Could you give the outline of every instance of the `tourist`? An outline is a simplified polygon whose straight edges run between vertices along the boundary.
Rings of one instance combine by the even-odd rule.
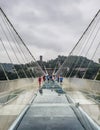
[[[43,79],[44,83],[46,79],[45,75],[44,74]]]
[[[62,85],[63,79],[63,77],[61,75],[59,78],[60,85]]]
[[[57,80],[58,83],[59,81],[59,77],[58,75],[56,80]]]
[[[41,77],[38,78],[39,88],[41,87],[42,79]]]
[[[47,80],[49,84],[49,82],[50,76],[48,75],[47,74]]]

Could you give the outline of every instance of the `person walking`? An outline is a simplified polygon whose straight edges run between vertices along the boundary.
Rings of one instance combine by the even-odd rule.
[[[57,79],[58,84],[59,82],[59,78],[60,78],[58,74],[56,81]]]
[[[51,76],[47,75],[47,80],[49,84],[50,77]]]
[[[39,92],[42,96],[43,92],[41,87],[42,81],[42,77],[40,77],[38,78],[39,86]]]
[[[46,79],[45,75],[44,74],[43,79],[44,83]]]
[[[61,76],[59,77],[60,85],[62,85],[63,79],[63,77]]]
[[[41,77],[38,78],[39,88],[41,87],[42,79]]]

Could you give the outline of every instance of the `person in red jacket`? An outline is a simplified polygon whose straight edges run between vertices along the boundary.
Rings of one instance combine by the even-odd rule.
[[[45,74],[43,77],[43,81],[45,82],[46,78],[45,79]]]
[[[40,76],[38,79],[39,87],[41,87],[42,79]]]

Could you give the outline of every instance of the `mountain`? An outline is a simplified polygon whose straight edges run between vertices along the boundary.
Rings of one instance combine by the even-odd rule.
[[[13,69],[14,69],[14,65],[10,63],[2,63],[3,67],[4,67],[5,71],[10,72],[14,72]]]
[[[98,75],[97,79],[100,80],[100,71],[99,73],[100,68],[100,64],[97,63],[93,61],[86,58],[87,57],[77,56],[70,56],[68,57],[64,56],[60,56],[60,54],[57,58],[49,60],[50,61],[36,61],[39,63],[43,70],[45,70],[45,68],[48,68],[48,71],[52,70],[52,73],[56,67],[56,72],[58,68],[59,70],[59,68],[64,62],[66,60],[65,64],[61,73],[63,73],[61,74],[67,77],[70,75],[70,77],[74,77],[75,76],[81,78],[84,74],[85,71],[86,73],[85,78],[90,79],[94,79],[97,74],[98,71]],[[16,64],[14,65],[10,63],[2,63],[2,65],[10,80],[11,79],[16,79],[17,77],[16,72],[15,74],[14,67],[15,67],[18,73],[21,78],[25,78],[25,74],[23,72],[22,68],[23,68],[25,72],[28,76],[29,78],[31,75],[29,73],[30,70],[33,76],[34,78],[34,76],[38,76],[40,75],[39,70],[37,67],[36,63],[32,61],[31,62],[24,65],[25,64],[20,65]],[[2,68],[0,65],[0,79],[2,80],[6,79]],[[33,66],[34,70],[34,71],[31,69]],[[68,73],[65,75],[63,74]],[[27,67],[28,65],[28,69]],[[78,70],[78,74],[77,72]]]
[[[43,69],[44,69],[43,66],[45,66],[47,68],[51,68],[53,71],[56,66],[56,72],[58,68],[59,70],[59,67],[64,63],[65,59],[66,61],[63,67],[61,74],[64,76],[65,76],[64,74],[66,73],[66,77],[68,77],[70,74],[70,77],[75,77],[82,78],[85,72],[86,72],[85,76],[83,77],[89,79],[94,79],[96,75],[100,68],[100,64],[97,63],[92,60],[85,58],[87,57],[79,56],[71,56],[67,57],[65,56],[61,56],[59,55],[56,59],[52,59],[46,62],[44,61],[40,64],[39,60],[38,62]]]

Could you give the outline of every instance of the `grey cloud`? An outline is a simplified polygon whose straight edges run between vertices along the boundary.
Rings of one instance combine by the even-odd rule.
[[[34,46],[40,49],[50,49],[55,51],[56,52],[64,52],[68,51],[68,53],[78,40],[79,38],[82,34],[84,30],[89,23],[91,18],[83,11],[88,7],[85,7],[86,3],[88,2],[81,0],[23,0],[25,1],[19,0],[4,0],[6,1],[1,0],[0,3],[2,7],[7,14],[8,16],[14,24],[15,27],[21,35],[24,40],[28,46],[30,46],[34,48]],[[92,0],[87,3],[95,2],[95,9],[93,10],[97,10],[96,5],[100,3],[99,0]],[[90,7],[89,4],[88,10],[94,8],[94,7]],[[82,9],[80,9],[80,4],[82,7]]]
[[[73,10],[72,10],[67,13],[63,14],[65,12],[60,9],[61,7],[61,3],[55,10],[54,7],[56,6],[53,5],[53,8],[52,5],[53,4],[44,3],[42,1],[42,6],[39,2],[38,8],[36,3],[35,2],[35,7],[36,8],[34,10],[34,5],[32,10],[30,7],[30,11],[26,11],[21,13],[18,17],[18,19],[27,24],[25,25],[26,27],[28,22],[29,23],[28,28],[29,28],[29,32],[25,30],[21,33],[27,32],[26,33],[28,32],[28,34],[25,34],[25,37],[28,39],[30,39],[30,43],[35,43],[35,46],[40,46],[46,48],[48,47],[49,48],[57,50],[57,48],[61,48],[62,46],[62,42],[60,41],[60,37],[61,37],[63,32],[65,32],[64,36],[66,33],[66,39],[64,43],[63,44],[69,43],[69,41],[67,41],[67,33],[71,33],[67,31],[68,29],[69,28],[72,33],[75,27],[76,28],[80,28],[79,24],[75,24],[78,22],[79,23],[80,21],[83,22],[82,15],[76,7],[73,9],[77,11],[76,12],[72,12]],[[38,9],[39,7],[38,13],[41,15],[36,15],[35,12],[35,10],[36,9]],[[58,30],[55,28],[51,30],[50,29],[50,28],[52,25],[58,28]],[[61,31],[61,34],[58,35],[58,31]],[[49,5],[44,7],[43,4],[47,5]],[[65,8],[66,12],[68,11]],[[36,35],[35,33],[37,33],[37,37]],[[40,8],[39,5],[40,5],[41,5]],[[44,28],[41,27],[44,26]],[[48,33],[49,37],[47,35]],[[54,37],[54,42],[53,40]],[[48,37],[48,41],[47,39]],[[32,40],[33,38],[33,42]],[[62,40],[63,42],[63,39]],[[56,46],[57,44],[57,47]]]
[[[31,5],[30,10],[31,11],[26,11],[19,14],[18,18],[23,21],[27,23],[28,22],[32,24],[32,23],[35,24],[50,23],[56,23],[60,24],[59,23],[71,25],[71,27],[73,22],[75,26],[76,22],[80,21],[80,20],[82,21],[83,21],[81,12],[79,12],[81,11],[77,9],[77,6],[74,6],[70,5],[70,9],[68,4],[67,3],[65,7],[64,4],[60,4],[64,2],[62,0],[62,2],[58,0],[58,4],[56,0],[56,4],[53,3],[55,2],[47,2],[48,0],[44,2],[44,0],[42,2],[41,0],[39,4],[37,1],[37,4],[35,4]],[[36,1],[33,1],[33,3],[36,3]],[[33,5],[33,9],[32,7]],[[79,20],[77,19],[81,19]],[[53,4],[50,4],[51,3]]]

